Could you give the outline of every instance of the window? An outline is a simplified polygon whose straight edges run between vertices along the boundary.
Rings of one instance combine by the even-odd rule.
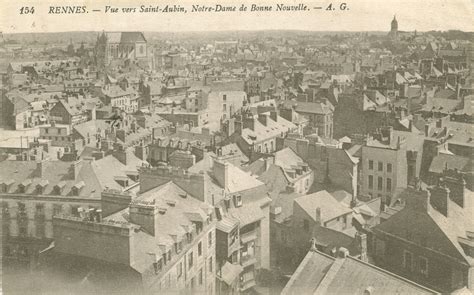
[[[374,176],[370,175],[368,177],[368,187],[369,189],[373,189],[373,177]]]
[[[423,257],[419,257],[419,270],[420,274],[425,275],[423,276],[428,276],[428,262],[427,258]]]
[[[404,251],[403,254],[403,267],[408,270],[411,271],[412,271],[413,262],[412,257],[412,253],[407,251]]]
[[[235,207],[240,207],[242,206],[242,202],[241,195],[238,195],[234,196],[235,203]]]
[[[199,242],[198,245],[198,256],[201,256],[202,254],[202,242]]]
[[[378,162],[378,171],[383,171],[383,163],[382,162]]]
[[[53,207],[53,216],[59,215],[60,214],[62,209],[62,205],[60,204],[54,204]]]
[[[380,192],[383,188],[383,179],[382,177],[378,177],[378,184],[377,182],[378,189]]]
[[[223,106],[222,108],[222,112],[223,110],[225,113],[226,109],[227,111],[226,104],[221,105]]]
[[[198,284],[201,285],[203,284],[203,272],[202,267],[199,271],[198,280]]]
[[[179,279],[182,275],[183,271],[183,266],[181,261],[180,261],[177,266],[177,276]]]
[[[48,134],[49,130],[48,128],[45,128],[45,133]]]
[[[188,255],[188,268],[191,268],[193,265],[193,252],[190,252]]]
[[[374,165],[373,161],[374,160],[369,160],[369,170],[373,170],[373,163]]]
[[[303,227],[305,231],[309,231],[309,221],[306,219],[304,219],[303,222]]]
[[[208,234],[208,247],[209,249],[212,245],[212,232],[211,230]]]
[[[227,97],[225,93],[223,96],[223,100],[226,101]]]
[[[154,263],[153,263],[155,274],[158,274],[162,269],[162,261],[160,258],[160,260]]]
[[[391,178],[387,178],[386,183],[386,189],[389,193],[392,189],[392,180]]]
[[[392,165],[393,164],[389,163],[387,165],[387,172],[390,173],[392,172]]]
[[[212,255],[209,259],[209,272],[212,272],[213,270],[213,259]]]

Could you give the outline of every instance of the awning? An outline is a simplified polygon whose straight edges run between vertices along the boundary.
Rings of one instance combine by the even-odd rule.
[[[221,275],[220,279],[226,283],[227,285],[231,285],[238,278],[240,274],[243,270],[242,266],[226,262],[222,268],[221,269]]]

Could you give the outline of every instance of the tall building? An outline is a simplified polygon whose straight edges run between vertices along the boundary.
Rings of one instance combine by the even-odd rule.
[[[98,36],[95,48],[96,62],[100,65],[107,65],[114,60],[139,59],[148,58],[147,49],[147,41],[142,32],[104,32],[99,36]]]
[[[216,253],[216,221],[213,208],[199,199],[197,190],[194,195],[182,188],[179,180],[169,180],[175,176],[179,178],[186,177],[181,170],[153,169],[141,173],[167,175],[168,180],[158,181],[155,187],[141,186],[139,192],[125,192],[109,189],[104,191],[101,196],[103,214],[90,214],[86,212],[79,217],[65,216],[55,216],[54,221],[55,244],[49,255],[45,253],[46,264],[52,269],[51,274],[61,279],[62,274],[74,269],[77,286],[82,291],[87,293],[89,289],[83,289],[85,280],[95,291],[139,293],[148,292],[178,293],[183,292],[215,294]],[[187,181],[194,181],[191,176]]]
[[[399,36],[398,35],[398,22],[396,18],[396,15],[394,15],[394,17],[391,23],[391,29],[389,33],[389,35],[390,39],[395,40],[397,40]]]

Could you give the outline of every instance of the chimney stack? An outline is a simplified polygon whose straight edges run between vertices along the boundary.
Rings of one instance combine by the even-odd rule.
[[[82,166],[82,160],[76,160],[78,161],[74,161],[71,165],[71,169],[72,179],[77,181],[79,173]]]
[[[145,230],[149,233],[154,236],[155,234],[155,218],[159,211],[154,202],[147,203],[132,203],[130,206],[130,212],[129,216],[131,222],[139,225]]]
[[[430,199],[430,203],[432,207],[442,214],[447,217],[449,217],[449,210],[450,190],[445,186],[438,186],[430,189],[431,196]]]
[[[367,235],[363,233],[357,232],[356,234],[356,238],[358,242],[358,244],[360,248],[361,253],[360,256],[360,260],[365,261],[363,262],[368,262],[367,249]]]
[[[322,226],[321,208],[319,207],[317,207],[316,210],[316,216],[315,214],[316,223],[320,226]]]
[[[258,120],[262,125],[267,126],[268,124],[268,115],[266,114],[258,114]]]
[[[276,111],[271,111],[270,113],[270,117],[273,121],[277,122],[278,120],[278,115]]]
[[[47,169],[47,160],[40,160],[36,162],[36,167],[37,177],[42,178],[46,177],[45,176],[45,173]]]
[[[229,176],[229,171],[230,165],[228,162],[224,162],[216,160],[215,162],[214,160],[213,170],[214,176],[217,180],[218,182],[224,189],[228,188]]]

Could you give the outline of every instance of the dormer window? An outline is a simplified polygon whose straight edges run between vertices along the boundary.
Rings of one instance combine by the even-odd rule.
[[[28,179],[19,184],[18,189],[20,193],[25,193],[27,189],[27,187],[31,184],[31,180]]]
[[[86,184],[82,181],[74,185],[71,189],[71,191],[74,196],[78,196],[80,193],[82,189],[85,185]]]
[[[241,195],[235,195],[234,198],[234,206],[236,207],[240,207],[242,206],[242,202]]]
[[[62,192],[64,187],[66,184],[66,182],[64,181],[62,181],[58,183],[54,186],[53,191],[55,195],[61,195]]]
[[[49,183],[49,181],[47,180],[42,180],[41,182],[36,185],[36,190],[38,194],[44,194],[46,188]]]

